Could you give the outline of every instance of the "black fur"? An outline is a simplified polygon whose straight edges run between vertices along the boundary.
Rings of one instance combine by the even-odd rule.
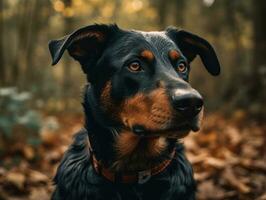
[[[128,185],[112,183],[108,181],[96,174],[90,163],[90,157],[88,147],[87,148],[88,133],[85,128],[75,135],[74,141],[65,155],[58,169],[55,181],[57,187],[53,195],[52,199],[62,199],[67,200],[82,199],[105,200],[114,200],[123,199],[127,200],[134,199],[134,200],[155,199],[169,200],[184,199],[191,200],[195,198],[195,183],[193,179],[193,174],[191,166],[184,155],[182,144],[176,144],[176,155],[172,162],[164,172],[151,178],[147,183],[141,185],[137,184],[126,184]]]
[[[113,106],[120,106],[124,100],[133,96],[140,92],[149,93],[158,87],[158,82],[164,82],[164,86],[170,101],[177,88],[194,91],[188,83],[189,70],[183,74],[176,71],[176,65],[182,62],[190,69],[189,63],[199,54],[207,70],[213,75],[218,75],[220,71],[220,66],[214,50],[206,40],[190,33],[170,28],[163,32],[154,33],[122,30],[115,25],[92,25],[80,29],[62,39],[50,41],[49,47],[55,65],[67,49],[69,54],[80,63],[89,83],[85,88],[83,105],[85,116],[85,128],[76,134],[74,141],[64,156],[54,179],[56,186],[52,199],[57,200],[69,200],[73,199],[86,200],[160,200],[190,200],[195,199],[195,192],[196,188],[191,165],[187,160],[184,154],[183,145],[174,139],[166,138],[167,145],[164,151],[153,162],[158,163],[168,158],[171,152],[175,149],[176,153],[169,166],[161,173],[152,177],[149,181],[143,184],[124,184],[117,182],[111,182],[96,173],[91,165],[91,157],[88,147],[88,136],[96,158],[102,162],[104,166],[111,166],[116,156],[114,145],[116,135],[124,128],[124,124],[119,120],[112,118],[112,114],[102,109],[101,96],[104,87],[108,81],[112,83],[111,95]],[[154,60],[148,62],[137,55],[146,48],[154,54]],[[137,60],[140,64],[143,70],[138,73],[131,73],[127,66]],[[168,56],[168,52],[173,49],[180,52],[180,58],[175,61],[171,61]],[[175,123],[171,125],[171,129],[176,128],[188,119],[180,118],[176,119]]]

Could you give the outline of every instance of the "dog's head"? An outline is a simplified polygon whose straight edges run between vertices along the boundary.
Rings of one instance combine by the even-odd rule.
[[[120,126],[137,134],[145,136],[154,136],[156,135],[179,138],[184,136],[191,130],[198,131],[203,111],[203,100],[200,94],[196,90],[192,88],[188,82],[191,62],[198,54],[209,74],[216,75],[220,74],[220,66],[214,50],[210,44],[204,39],[198,36],[188,32],[174,28],[169,28],[165,31],[157,32],[128,31],[120,29],[115,25],[92,25],[80,29],[62,39],[50,41],[49,47],[52,57],[54,65],[58,62],[66,49],[73,58],[79,62],[82,68],[93,88],[94,94],[93,94],[99,103],[101,110],[107,118]]]

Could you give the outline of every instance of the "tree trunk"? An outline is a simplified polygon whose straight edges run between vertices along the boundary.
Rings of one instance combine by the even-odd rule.
[[[167,19],[167,7],[169,6],[166,6],[170,3],[166,0],[159,0],[156,6],[158,15],[158,23],[160,28],[163,29],[165,28]]]
[[[72,80],[71,82],[71,73],[72,69],[70,65],[70,57],[68,56],[66,56],[64,60],[63,75],[63,85],[62,92],[64,100],[64,108],[65,110],[69,110],[70,105],[71,89],[72,85],[71,87]],[[73,18],[67,17],[65,17],[65,33],[72,31],[73,25]],[[72,5],[72,0],[64,0],[66,7],[71,7]]]
[[[254,35],[254,43],[253,58],[253,62],[254,66],[258,66],[259,67],[264,66],[265,68],[266,62],[265,56],[266,54],[266,32],[265,19],[266,1],[264,0],[257,0],[255,4],[255,2],[253,3],[254,7],[253,19]],[[259,70],[257,69],[256,71],[258,72]]]
[[[265,78],[266,74],[266,61],[265,57],[266,53],[266,31],[265,20],[266,0],[258,0],[255,2],[253,2],[253,28],[254,32],[253,45],[253,58],[249,73],[248,82],[249,85],[248,96],[252,105],[251,110],[255,113],[265,117],[266,108],[265,104],[266,98],[265,88],[266,86],[266,82]]]
[[[3,26],[4,26],[3,12],[4,6],[3,0],[1,0],[0,3],[0,86],[1,86],[5,85],[6,81],[6,68],[4,58],[3,52],[4,54],[4,46],[3,42],[4,30]]]
[[[17,16],[13,16],[18,18],[18,28],[17,30],[18,44],[17,44],[15,56],[13,61],[12,66],[9,83],[13,85],[22,86],[22,77],[25,76],[24,72],[26,64],[26,55],[25,48],[27,45],[27,41],[28,27],[29,23],[28,22],[30,11],[30,6],[32,2],[29,0],[24,0],[18,3],[18,7],[19,11]]]
[[[183,27],[185,22],[184,19],[185,15],[184,17],[185,11],[185,0],[174,0],[173,4],[174,3],[175,4],[174,9],[175,7],[175,25],[179,27]]]

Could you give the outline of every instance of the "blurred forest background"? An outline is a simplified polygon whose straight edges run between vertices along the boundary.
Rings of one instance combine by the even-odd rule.
[[[191,85],[202,93],[206,101],[206,114],[204,125],[200,133],[192,134],[184,140],[187,148],[187,154],[195,169],[195,177],[198,183],[197,199],[266,199],[266,99],[266,26],[265,22],[266,0],[236,0],[0,0],[0,200],[19,199],[48,199],[53,188],[51,179],[64,152],[71,141],[71,136],[83,125],[81,100],[82,86],[85,82],[85,78],[78,64],[65,55],[60,63],[55,67],[51,67],[51,60],[48,48],[48,41],[70,33],[79,27],[95,23],[117,23],[122,29],[163,30],[170,24],[193,32],[207,39],[216,49],[222,68],[222,74],[217,78],[212,77],[207,73],[198,58],[192,65]]]

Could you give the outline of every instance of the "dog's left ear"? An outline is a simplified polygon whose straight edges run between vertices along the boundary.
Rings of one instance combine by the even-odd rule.
[[[113,33],[119,29],[116,25],[102,25],[94,24],[96,25],[91,25],[81,28],[77,30],[71,34],[64,37],[60,39],[49,41],[49,48],[52,58],[52,65],[56,65],[61,58],[65,50],[69,50],[68,51],[71,57],[80,62],[84,72],[87,73],[87,65],[94,65],[102,54],[104,48],[111,37]]]
[[[167,28],[166,33],[177,45],[179,47],[181,51],[188,60],[189,62],[193,61],[197,54],[198,55],[199,55],[205,67],[209,73],[215,76],[220,74],[220,65],[217,57],[215,52],[213,48],[210,44],[209,42],[202,38],[189,32],[182,30],[177,30],[176,28],[170,27],[171,28]]]

